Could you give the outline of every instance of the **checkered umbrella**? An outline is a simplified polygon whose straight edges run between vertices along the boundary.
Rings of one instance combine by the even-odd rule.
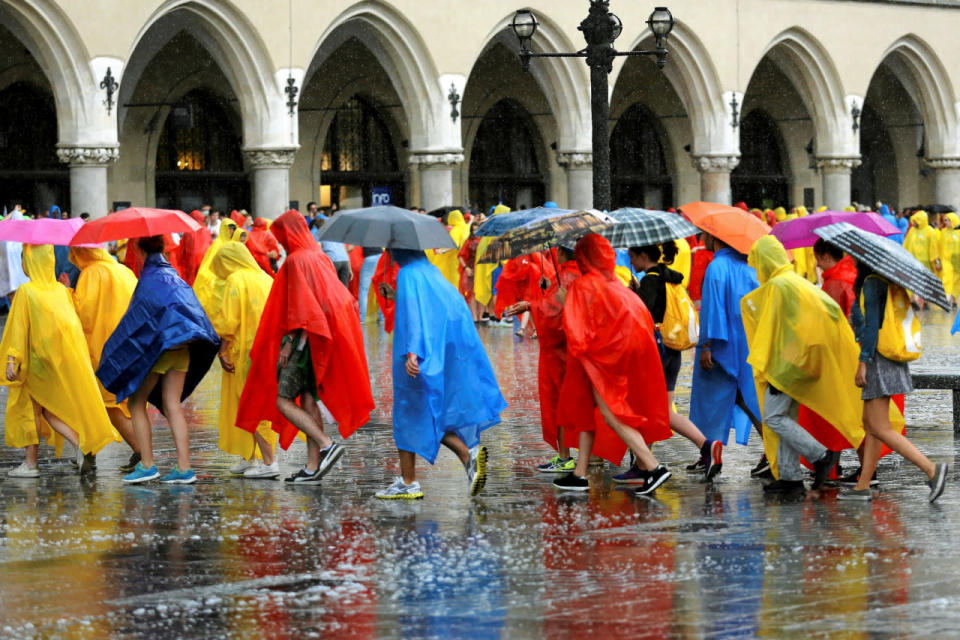
[[[564,238],[578,237],[590,233],[598,233],[615,222],[614,218],[595,210],[585,210],[565,215],[537,220],[512,230],[492,241],[478,263],[495,263],[532,253],[549,249],[560,244]]]
[[[951,308],[942,283],[939,278],[917,260],[899,244],[887,238],[860,229],[846,222],[841,222],[815,229],[814,232],[825,240],[850,254],[855,260],[863,262],[877,273],[891,281],[911,291],[921,298],[946,310]]]
[[[478,237],[498,237],[511,230],[541,219],[575,213],[575,211],[548,207],[537,207],[533,208],[502,213],[490,217],[475,230],[474,235]]]
[[[609,214],[617,221],[614,225],[605,229],[601,232],[615,248],[624,248],[649,246],[698,234],[700,230],[677,214],[661,211],[638,208],[622,208]]]

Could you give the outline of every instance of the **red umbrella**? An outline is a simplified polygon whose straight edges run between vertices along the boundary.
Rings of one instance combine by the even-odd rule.
[[[110,214],[105,217],[90,222],[83,226],[70,243],[72,245],[107,242],[123,239],[146,237],[175,233],[195,232],[201,228],[200,224],[182,211],[145,208],[130,208]]]
[[[69,245],[77,232],[84,225],[83,220],[76,218],[65,220],[46,218],[34,220],[18,220],[12,219],[0,221],[0,240],[39,245],[47,244],[52,245]]]

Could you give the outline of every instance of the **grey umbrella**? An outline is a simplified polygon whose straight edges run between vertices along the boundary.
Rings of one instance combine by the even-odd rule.
[[[655,245],[672,240],[697,235],[701,231],[687,221],[680,215],[668,212],[638,208],[622,208],[609,213],[617,222],[599,233],[606,237],[614,248],[641,247]]]
[[[369,248],[389,248],[419,250],[434,249],[456,249],[457,245],[441,222],[431,216],[419,214],[393,206],[377,206],[359,209],[345,210],[336,214],[324,224],[317,239],[324,241],[342,242]]]
[[[864,263],[880,275],[914,293],[921,298],[949,311],[951,308],[941,280],[899,244],[887,238],[860,229],[846,222],[841,222],[814,229],[815,233],[828,242],[847,252],[856,260]]]

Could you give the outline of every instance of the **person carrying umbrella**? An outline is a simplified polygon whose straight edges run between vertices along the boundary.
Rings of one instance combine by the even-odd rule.
[[[391,259],[399,266],[395,291],[386,284],[382,285],[385,296],[396,300],[393,346],[393,435],[399,452],[401,473],[387,488],[376,493],[379,499],[415,499],[424,497],[415,473],[416,454],[433,464],[442,445],[454,452],[465,467],[470,495],[478,494],[486,482],[487,449],[479,444],[480,433],[500,423],[500,413],[507,408],[485,350],[474,327],[470,312],[462,296],[428,260],[423,251],[390,248]]]
[[[55,278],[55,259],[52,245],[23,245],[23,270],[30,280],[19,287],[11,307],[0,344],[0,351],[6,358],[5,378],[0,383],[10,388],[6,406],[5,437],[7,446],[26,448],[26,461],[9,473],[11,477],[33,478],[38,476],[38,446],[41,436],[53,445],[59,457],[64,439],[69,441],[77,448],[77,462],[81,475],[93,468],[95,454],[111,442],[120,442],[120,437],[112,426],[98,391],[83,330],[67,291]]]
[[[333,264],[314,239],[303,216],[295,210],[289,210],[274,221],[270,230],[287,252],[287,257],[274,279],[250,353],[251,364],[239,403],[236,425],[253,433],[263,421],[269,421],[280,436],[280,445],[286,450],[300,431],[307,437],[308,455],[306,465],[285,480],[292,483],[318,484],[344,452],[343,447],[333,442],[326,434],[318,401],[322,401],[338,423],[341,435],[346,439],[367,422],[374,406],[357,303],[340,281]]]
[[[182,277],[187,284],[193,286],[195,282],[200,266],[208,250],[213,243],[213,238],[204,225],[204,215],[195,209],[190,215],[202,227],[196,231],[183,233],[179,248]]]
[[[494,299],[494,288],[493,273],[501,265],[481,262],[487,248],[495,238],[491,237],[482,237],[476,249],[474,269],[474,295],[479,305],[492,315]],[[504,213],[508,213],[512,210],[505,205],[499,204],[491,211],[491,217]]]

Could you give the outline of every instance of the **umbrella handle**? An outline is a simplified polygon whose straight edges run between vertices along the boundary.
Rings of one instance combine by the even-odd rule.
[[[552,259],[554,263],[557,275],[557,280],[558,288],[560,285],[560,267],[556,257],[556,254],[552,248],[550,252]]]

